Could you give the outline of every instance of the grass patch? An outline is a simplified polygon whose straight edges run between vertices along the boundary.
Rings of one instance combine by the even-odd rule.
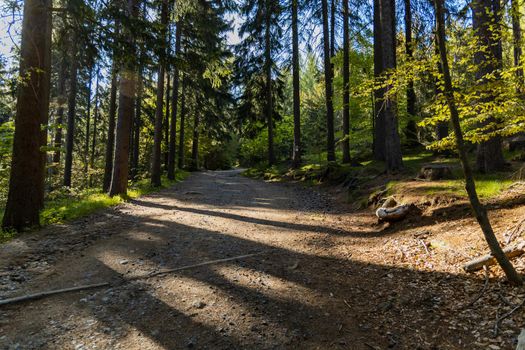
[[[128,189],[128,194],[125,198],[121,196],[111,197],[99,190],[89,189],[78,192],[64,191],[59,191],[50,195],[50,199],[46,201],[44,209],[40,212],[40,222],[42,226],[53,224],[62,223],[83,217],[102,209],[117,205],[131,199],[139,197],[157,191],[161,189],[170,187],[186,178],[190,173],[183,171],[177,171],[175,180],[170,180],[165,177],[162,178],[162,187],[156,187],[152,186],[149,179],[144,179],[131,184]],[[4,242],[11,239],[15,236],[16,232],[8,232],[0,230],[0,242]]]
[[[490,175],[477,176],[475,183],[477,192],[480,198],[484,199],[488,199],[498,195],[510,187],[515,182],[508,178],[508,174],[492,174]],[[445,182],[443,188],[439,193],[447,192],[466,197],[467,195],[465,188],[464,180],[450,180]]]

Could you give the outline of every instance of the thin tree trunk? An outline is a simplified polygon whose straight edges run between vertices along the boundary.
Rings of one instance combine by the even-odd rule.
[[[335,48],[336,16],[336,0],[331,0],[330,15],[330,45],[331,67],[331,75],[333,81],[335,74],[335,73],[333,60],[335,56]]]
[[[116,134],[115,151],[112,175],[112,179],[109,191],[109,196],[123,195],[127,195],[127,190],[129,171],[129,162],[128,162],[130,142],[130,132],[134,109],[134,104],[136,92],[136,54],[136,50],[131,49],[132,52],[128,52],[124,66],[120,73],[120,86],[119,107]],[[131,18],[137,18],[138,14],[138,0],[128,0],[127,5],[127,10]],[[134,45],[133,40],[133,36],[131,28],[126,28],[126,37],[132,48]]]
[[[441,140],[449,136],[449,124],[448,120],[443,122],[439,122],[437,126],[436,127],[436,136],[437,140]],[[436,96],[437,96],[443,93],[443,89],[441,85],[438,78],[435,78],[435,92]],[[439,55],[439,51],[437,37],[436,35],[435,40],[435,53],[438,57]],[[442,76],[443,72],[441,63],[439,63],[437,69],[438,67],[438,71]]]
[[[201,103],[200,98],[195,94],[195,100],[196,98],[195,105],[196,107],[194,113],[194,124],[193,128],[192,149],[192,163],[191,170],[195,171],[199,169],[199,151],[200,123]]]
[[[266,119],[268,131],[268,163],[270,167],[275,163],[274,144],[273,125],[273,113],[272,68],[271,35],[271,18],[272,14],[271,7],[271,0],[266,0],[265,27],[265,61],[266,83]]]
[[[405,130],[405,134],[407,139],[407,144],[410,146],[414,146],[418,144],[417,129],[415,118],[416,114],[416,97],[414,87],[414,83],[412,79],[408,80],[406,93],[407,97],[407,112],[408,122]],[[412,62],[413,58],[413,49],[414,43],[412,37],[412,23],[411,0],[404,0],[405,8],[405,48],[407,59]]]
[[[131,162],[131,175],[132,179],[136,179],[138,175],[139,169],[140,143],[140,138],[142,123],[142,103],[144,91],[143,78],[144,70],[143,65],[143,61],[144,57],[142,52],[138,72],[137,80],[138,78],[137,95],[135,105],[135,112],[133,126],[134,129],[133,134],[133,144]]]
[[[373,124],[374,126],[374,136],[373,151],[374,159],[382,161],[386,160],[385,138],[386,132],[385,127],[384,104],[384,96],[385,92],[384,88],[378,88],[374,90],[374,99],[375,103]],[[380,0],[373,0],[374,24],[374,75],[375,79],[379,79],[384,71],[383,62],[383,51],[382,44],[383,36],[381,22],[381,13]]]
[[[461,128],[459,114],[456,105],[449,68],[446,47],[445,28],[444,17],[443,0],[434,0],[440,56],[443,72],[445,95],[451,115],[451,120],[454,128],[456,143],[463,169],[466,183],[466,188],[473,211],[486,239],[492,253],[504,271],[509,281],[514,284],[519,285],[523,284],[520,276],[516,271],[503,251],[494,233],[485,208],[480,202],[478,197],[472,172],[468,159]]]
[[[93,170],[95,164],[96,148],[97,134],[98,130],[97,129],[98,125],[99,111],[99,71],[98,69],[96,73],[96,77],[95,100],[94,110],[93,131],[92,144],[90,162],[90,166]]]
[[[298,0],[291,0],[292,18],[292,43],[293,55],[292,59],[293,71],[293,104],[294,126],[294,144],[292,162],[292,166],[297,169],[301,163],[301,122],[300,99],[300,85],[299,46],[298,23]]]
[[[164,122],[163,128],[164,130],[164,141],[165,145],[164,158],[164,166],[166,170],[168,170],[169,152],[169,147],[170,125],[170,109],[171,83],[171,79],[169,69],[167,66],[166,73],[166,104]]]
[[[84,173],[86,177],[87,182],[89,178],[88,174],[89,170],[89,157],[90,135],[91,111],[91,106],[92,102],[91,95],[93,76],[92,78],[93,72],[93,67],[90,67],[89,72],[89,80],[87,86],[87,106],[86,123],[84,151]]]
[[[350,48],[349,25],[349,0],[343,0],[343,53],[343,122],[342,159],[343,163],[351,163],[350,150],[350,105],[349,107],[350,99]]]
[[[73,152],[74,142],[76,111],[76,101],[78,78],[78,67],[76,35],[73,35],[71,44],[72,46],[70,70],[70,88],[68,100],[68,111],[67,124],[66,145],[65,162],[64,177],[64,187],[71,187],[72,172]]]
[[[183,76],[182,80],[181,99],[181,107],[180,122],[179,139],[178,162],[178,169],[184,169],[185,146],[184,148],[185,142],[185,128],[186,106],[186,86],[187,84],[186,77]]]
[[[105,164],[103,184],[103,191],[108,192],[111,183],[115,142],[115,130],[117,107],[116,101],[117,97],[117,87],[118,83],[117,76],[116,51],[114,51],[111,75],[111,82],[109,106],[108,121],[108,128],[106,149],[105,156]],[[118,28],[118,23],[115,27]],[[118,29],[116,29],[116,30],[118,34]]]
[[[172,104],[172,108],[170,128],[169,146],[168,163],[168,179],[173,180],[175,179],[175,170],[176,148],[176,138],[177,116],[178,109],[179,89],[179,70],[177,65],[174,65],[173,74],[173,83]],[[178,59],[180,52],[181,30],[179,21],[176,28],[175,41],[175,53]]]
[[[512,32],[513,30],[513,49],[514,63],[515,67],[519,67],[516,72],[516,74],[520,88],[518,89],[521,94],[523,91],[523,83],[524,74],[522,66],[521,68],[522,44],[522,40],[521,25],[520,20],[521,20],[519,4],[519,0],[511,0]]]
[[[325,94],[327,114],[326,118],[327,126],[327,161],[331,162],[336,160],[335,155],[335,146],[334,123],[333,98],[332,83],[332,78],[331,59],[330,48],[328,8],[327,0],[322,0],[323,33],[324,55]]]
[[[53,162],[55,167],[54,172],[59,167],[61,158],[62,138],[63,134],[62,130],[64,121],[64,106],[67,102],[66,91],[67,64],[68,65],[67,55],[67,51],[64,47],[61,58],[58,81],[57,92],[57,100],[58,104],[56,120],[56,131],[54,139],[54,147]]]
[[[19,85],[18,89],[13,148],[8,197],[1,227],[19,230],[39,224],[39,210],[44,206],[44,188],[46,155],[42,148],[47,142],[47,133],[46,129],[48,120],[50,92],[51,60],[51,41],[52,21],[50,8],[51,0],[25,0],[24,5],[22,32],[20,70],[20,77],[28,83]]]
[[[168,18],[168,0],[163,0],[161,7],[161,23],[162,29],[160,34],[163,45],[159,59],[157,87],[156,108],[154,132],[154,141],[151,166],[151,184],[154,186],[161,186],[161,147],[163,132],[163,116],[164,82],[166,66],[166,29]]]
[[[392,89],[392,86],[387,86],[385,90],[386,98],[383,99],[384,120],[385,134],[385,152],[386,168],[388,172],[395,172],[403,168],[400,140],[398,130],[398,124],[396,114],[395,96],[388,96],[389,91]],[[395,0],[380,0],[381,13],[382,41],[382,54],[384,71],[388,72],[396,68],[395,16]]]

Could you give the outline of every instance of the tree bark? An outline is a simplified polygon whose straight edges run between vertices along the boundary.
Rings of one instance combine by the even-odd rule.
[[[437,140],[441,140],[449,136],[449,123],[450,122],[447,121],[443,122],[439,122],[437,126],[436,127],[436,136]],[[439,85],[439,78],[435,78],[435,92],[436,96],[437,96],[443,93],[443,89],[442,88],[440,83]],[[435,40],[435,53],[438,57],[439,55],[439,51],[437,37],[436,35]],[[441,63],[438,63],[438,71],[441,75],[443,74],[442,69]]]
[[[516,72],[516,76],[518,80],[518,84],[520,87],[517,92],[523,93],[523,83],[524,74],[522,66],[521,68],[522,44],[522,37],[520,20],[521,20],[519,5],[520,7],[519,0],[511,0],[511,13],[512,21],[513,43],[513,48],[514,66],[519,67]]]
[[[199,143],[200,129],[199,131],[200,125],[200,118],[199,114],[201,113],[201,109],[200,100],[196,104],[197,108],[194,112],[194,124],[193,128],[192,151],[192,159],[191,170],[195,171],[199,169]],[[195,99],[200,99],[197,95]]]
[[[135,102],[135,112],[133,126],[134,129],[133,134],[133,144],[131,162],[131,175],[132,179],[136,179],[138,175],[139,170],[140,142],[140,138],[142,123],[142,103],[144,91],[143,80],[143,72],[144,70],[142,58],[139,65],[137,80],[138,78],[137,94]]]
[[[409,79],[406,90],[407,100],[407,112],[408,122],[405,131],[408,146],[413,146],[418,145],[417,128],[415,119],[416,115],[416,96],[414,88],[414,83],[412,79]],[[407,58],[410,62],[413,61],[413,54],[414,44],[412,36],[412,21],[411,0],[404,0],[405,8],[405,50]]]
[[[187,84],[186,77],[183,76],[182,80],[181,99],[180,127],[179,134],[179,139],[178,162],[178,169],[184,169],[185,153],[185,128],[186,106],[186,86]]]
[[[56,120],[56,131],[54,139],[54,147],[53,162],[55,167],[54,172],[59,167],[61,159],[62,147],[62,140],[63,132],[62,132],[64,120],[64,106],[67,100],[66,93],[67,68],[68,64],[67,55],[67,50],[63,48],[60,65],[57,88],[57,102],[58,104]]]
[[[166,70],[166,88],[165,105],[166,103],[164,122],[163,126],[165,150],[164,153],[164,166],[166,171],[168,170],[169,154],[169,147],[170,125],[170,109],[171,83],[171,79],[168,64]]]
[[[382,161],[386,160],[385,139],[385,121],[383,101],[384,99],[384,88],[379,88],[374,90],[374,115],[373,126],[374,138],[373,151],[374,159]],[[374,78],[379,79],[384,70],[383,63],[383,56],[382,41],[383,36],[381,22],[381,13],[380,0],[373,0],[374,22],[373,28],[374,32]]]
[[[500,9],[499,0],[474,0],[471,5],[472,11],[472,21],[474,31],[480,46],[487,48],[474,53],[474,62],[477,67],[476,76],[476,80],[482,85],[487,83],[490,76],[497,72],[502,65],[502,56],[500,23]],[[483,173],[491,172],[501,170],[505,167],[505,162],[502,150],[501,136],[495,136],[489,140],[478,144],[476,158],[477,170]],[[481,123],[480,127],[485,127],[489,124],[497,122],[494,117],[490,117],[486,122]],[[493,99],[493,97],[487,97],[483,102]],[[486,132],[495,131],[495,127],[485,131]]]
[[[65,169],[64,170],[64,187],[71,187],[72,171],[73,154],[76,112],[76,104],[78,77],[78,62],[77,53],[78,51],[76,39],[76,35],[73,35],[71,43],[72,47],[70,69],[70,88],[68,100],[67,132],[66,137]]]
[[[456,144],[463,169],[466,183],[466,189],[471,205],[473,211],[492,253],[504,271],[509,281],[514,284],[518,285],[522,285],[522,279],[512,265],[499,244],[489,221],[485,207],[481,204],[478,197],[472,172],[468,159],[460,124],[459,113],[456,105],[447,57],[444,15],[443,0],[434,0],[434,4],[436,15],[436,23],[441,63],[443,71],[444,87],[444,92],[450,112],[456,140]]]
[[[131,48],[127,56],[123,67],[120,71],[120,86],[119,107],[116,134],[115,150],[112,175],[112,179],[109,191],[109,196],[123,195],[127,195],[127,190],[129,171],[129,162],[130,132],[134,109],[134,104],[136,92],[136,51],[134,47],[132,28],[126,28],[126,36]],[[127,5],[127,11],[129,16],[136,19],[138,15],[138,4],[139,0],[128,0]]]
[[[349,25],[349,0],[343,0],[343,57],[343,126],[342,155],[342,159],[343,163],[347,164],[351,163],[350,148],[350,95],[350,48]]]
[[[271,18],[272,14],[271,5],[271,0],[266,0],[265,23],[265,62],[266,84],[266,104],[265,108],[268,133],[268,163],[271,167],[275,162],[274,145],[273,124],[273,112],[272,71],[272,67],[271,36]]]
[[[292,166],[297,169],[301,163],[301,127],[300,94],[300,80],[299,51],[298,19],[298,0],[291,0],[292,22],[292,48],[293,52],[292,56],[293,76],[293,106],[294,128],[294,140],[292,160]]]
[[[90,166],[93,170],[95,164],[96,148],[97,135],[98,129],[97,131],[98,126],[99,110],[99,70],[97,70],[96,73],[95,96],[94,114],[93,127],[93,131],[92,144],[90,162]]]
[[[114,49],[111,76],[111,82],[109,106],[108,121],[108,128],[106,149],[105,156],[105,163],[103,185],[103,191],[108,192],[111,183],[115,142],[115,130],[117,107],[116,101],[117,97],[117,87],[118,83],[117,76],[118,76],[116,58],[116,51]],[[118,23],[115,29],[118,35]]]
[[[157,87],[156,108],[154,132],[154,140],[152,156],[151,171],[151,184],[157,187],[161,186],[161,147],[163,132],[163,106],[165,78],[166,62],[166,31],[168,16],[168,0],[163,0],[161,7],[161,27],[162,27],[160,35],[163,46],[159,57],[159,61]]]
[[[24,82],[18,89],[12,159],[8,197],[2,224],[2,228],[19,230],[39,224],[39,212],[44,203],[44,189],[46,154],[42,149],[47,143],[47,128],[50,93],[51,59],[51,41],[52,21],[50,8],[51,0],[26,0],[24,4],[22,30],[20,69],[20,76]]]
[[[395,172],[403,168],[400,140],[398,130],[398,123],[396,115],[395,96],[388,96],[389,91],[392,89],[392,86],[387,86],[385,90],[385,95],[383,101],[385,136],[385,152],[386,168],[388,172]],[[384,73],[389,74],[388,72],[396,69],[395,15],[395,0],[380,0],[381,16],[382,46],[382,53]]]
[[[322,0],[323,33],[324,55],[324,64],[325,86],[325,95],[327,114],[326,118],[327,128],[327,161],[331,162],[336,160],[335,155],[335,145],[334,122],[333,100],[332,81],[332,75],[330,45],[329,20],[328,15],[328,7],[327,0]]]
[[[92,100],[91,95],[93,76],[92,78],[93,72],[93,67],[89,67],[89,75],[86,92],[87,92],[87,98],[86,125],[84,145],[84,174],[86,177],[86,184],[87,183],[89,176],[88,177],[89,167],[89,154],[90,138],[91,108]]]
[[[176,139],[177,117],[178,110],[179,88],[179,70],[177,65],[174,65],[173,74],[173,82],[172,105],[171,115],[170,132],[169,143],[168,166],[168,179],[173,180],[175,179],[175,170],[176,148]],[[181,30],[179,21],[176,28],[175,41],[175,53],[178,59],[180,52]]]

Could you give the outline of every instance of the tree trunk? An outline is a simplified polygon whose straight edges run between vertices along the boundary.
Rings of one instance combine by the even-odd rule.
[[[398,130],[398,123],[396,113],[395,96],[387,96],[393,86],[387,86],[385,90],[386,98],[383,99],[384,120],[385,134],[385,152],[386,168],[388,172],[395,172],[403,168],[400,140]],[[396,68],[395,16],[395,0],[380,0],[381,16],[382,46],[383,69],[386,73]]]
[[[343,53],[343,121],[342,160],[345,164],[351,163],[350,148],[350,95],[350,48],[349,25],[349,0],[343,0]]]
[[[511,0],[512,31],[513,33],[513,47],[514,65],[519,68],[517,69],[516,74],[520,88],[518,90],[521,94],[523,91],[523,81],[524,75],[523,68],[519,66],[521,65],[522,47],[522,35],[521,30],[520,17],[519,0]]]
[[[271,36],[271,18],[272,14],[271,7],[271,0],[266,0],[265,23],[265,61],[266,83],[266,104],[265,108],[268,133],[268,163],[271,167],[275,162],[274,145],[273,124],[273,107],[272,84],[272,67]]]
[[[334,64],[332,60],[334,59],[335,55],[335,48],[336,16],[336,5],[337,7],[336,1],[338,0],[331,0],[330,13],[330,45],[331,67],[331,73],[332,79],[333,79],[335,75]]]
[[[201,112],[200,100],[196,103],[197,107],[194,113],[193,139],[192,140],[192,161],[191,170],[195,171],[199,169],[199,155],[198,157],[199,150],[200,120],[199,115]],[[196,96],[197,99],[200,98]]]
[[[96,148],[97,134],[98,130],[97,129],[98,125],[99,111],[99,70],[97,70],[96,73],[95,101],[94,110],[93,131],[92,144],[90,162],[90,166],[93,170],[95,164]]]
[[[46,155],[42,148],[47,144],[47,127],[49,107],[51,66],[51,41],[52,21],[50,8],[51,0],[25,0],[24,5],[22,32],[20,70],[20,77],[27,83],[19,85],[18,89],[13,148],[8,197],[1,227],[19,230],[39,224],[39,211],[44,205],[44,188]]]
[[[91,105],[92,101],[91,96],[92,85],[93,77],[92,78],[93,72],[93,67],[89,67],[89,80],[87,84],[87,102],[86,125],[84,145],[84,174],[86,177],[86,185],[89,178],[88,174],[89,170],[89,157],[90,135],[91,111]]]
[[[127,190],[129,171],[129,162],[128,162],[130,142],[130,132],[134,109],[134,104],[136,92],[136,50],[134,49],[133,36],[131,28],[126,28],[126,36],[131,48],[126,56],[124,66],[120,73],[120,86],[119,107],[116,134],[115,150],[112,175],[112,179],[109,191],[109,196],[123,195],[127,195]],[[138,14],[138,0],[128,0],[127,5],[127,11],[130,17],[137,18]]]
[[[488,48],[475,52],[474,57],[474,62],[477,67],[476,76],[476,80],[485,85],[490,76],[494,75],[502,65],[502,53],[500,33],[500,9],[499,0],[474,0],[471,5],[472,11],[472,21],[474,31],[480,46]],[[505,167],[505,161],[503,155],[501,137],[495,136],[489,140],[478,144],[476,158],[477,170],[481,172],[486,173],[501,170]],[[497,122],[495,118],[491,117],[485,122],[480,127],[486,127],[486,125]],[[495,97],[488,97],[482,102],[488,102]],[[484,132],[495,132],[494,127]]]
[[[386,158],[385,141],[384,143],[386,133],[385,129],[384,102],[384,88],[379,88],[374,91],[374,115],[373,126],[374,138],[373,151],[374,159],[384,161]],[[383,63],[383,54],[382,41],[383,36],[381,24],[381,11],[380,0],[374,0],[373,4],[374,18],[374,77],[378,80],[384,70]]]
[[[164,130],[164,142],[165,146],[164,157],[164,166],[166,171],[168,170],[169,154],[169,147],[170,125],[170,108],[171,84],[170,73],[167,65],[166,72],[166,100],[165,105],[166,103],[164,122],[163,128]]]
[[[418,144],[417,129],[415,118],[416,116],[416,97],[414,87],[414,83],[412,79],[408,80],[406,93],[407,97],[407,114],[408,122],[405,130],[405,134],[407,139],[407,144],[412,147]],[[405,8],[405,49],[407,60],[412,61],[413,59],[413,55],[414,43],[412,37],[412,25],[411,0],[404,0]]]
[[[323,33],[324,55],[325,94],[327,114],[326,118],[327,126],[327,161],[331,162],[336,160],[335,155],[335,146],[334,123],[333,98],[332,83],[332,74],[331,61],[329,24],[327,0],[322,0]]]
[[[59,72],[57,88],[57,102],[58,104],[56,120],[56,131],[54,139],[54,147],[53,162],[55,167],[54,172],[59,167],[61,158],[62,138],[63,133],[62,130],[63,129],[62,125],[64,122],[64,106],[67,100],[66,95],[66,82],[68,61],[67,58],[67,50],[64,48],[62,52]]]
[[[301,133],[300,88],[299,46],[298,23],[298,0],[291,0],[292,20],[292,47],[293,53],[292,57],[293,75],[293,106],[294,128],[294,140],[292,162],[292,166],[297,169],[301,163]]]
[[[72,172],[73,152],[74,143],[76,104],[78,77],[78,64],[77,51],[78,51],[76,39],[76,35],[73,35],[71,43],[72,47],[70,69],[70,88],[68,100],[67,132],[66,137],[65,169],[64,170],[64,187],[71,187]]]
[[[118,85],[117,76],[116,49],[113,54],[113,59],[111,75],[111,82],[109,106],[108,121],[108,130],[105,157],[105,164],[103,184],[103,191],[108,192],[110,186],[112,175],[115,141],[115,130],[117,107],[116,103],[117,95],[117,83]],[[115,27],[118,28],[118,23]],[[116,30],[118,34],[118,29],[116,29]]]
[[[144,91],[143,80],[143,72],[144,70],[142,60],[141,60],[137,78],[138,79],[137,94],[135,102],[135,112],[133,126],[134,129],[133,134],[133,144],[131,162],[131,175],[132,179],[136,179],[138,175],[139,170],[140,136],[142,124],[142,103]]]
[[[456,144],[463,169],[466,183],[466,189],[474,213],[492,253],[504,271],[509,281],[514,284],[519,285],[523,284],[521,278],[512,265],[500,246],[494,233],[485,208],[479,201],[471,168],[469,163],[462,133],[460,123],[459,114],[456,105],[448,62],[446,47],[445,26],[444,19],[443,0],[434,0],[440,56],[443,71],[444,87],[444,92],[450,112],[456,140]]]
[[[450,122],[447,121],[443,122],[439,122],[436,127],[436,136],[437,140],[441,140],[449,136],[449,123]],[[443,89],[442,88],[440,83],[439,85],[439,78],[435,78],[435,91],[436,97],[443,93]],[[435,53],[438,57],[439,55],[439,51],[438,46],[437,35],[435,38]],[[442,67],[440,63],[438,63],[438,71],[441,75],[443,74]]]
[[[185,146],[184,148],[185,142],[185,128],[186,106],[186,86],[187,84],[186,77],[183,76],[182,80],[181,99],[181,105],[180,124],[179,139],[178,162],[178,169],[184,169]]]
[[[151,166],[151,184],[157,187],[161,186],[161,147],[163,132],[163,115],[164,83],[166,63],[166,30],[168,18],[168,0],[163,0],[161,7],[161,34],[160,34],[163,47],[159,56],[159,61],[157,87],[156,106],[154,133],[154,141]]]
[[[168,179],[173,180],[175,179],[175,170],[176,148],[176,138],[177,116],[178,109],[179,87],[179,70],[177,65],[175,65],[173,71],[173,82],[172,105],[171,117],[170,130],[169,145],[168,164]],[[178,59],[180,52],[181,30],[179,21],[176,28],[175,41],[175,53]]]

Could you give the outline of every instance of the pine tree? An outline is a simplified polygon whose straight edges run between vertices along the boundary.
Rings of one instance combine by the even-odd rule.
[[[125,10],[127,19],[129,21],[128,25],[124,26],[128,49],[127,47],[128,54],[122,60],[122,66],[119,70],[120,77],[119,88],[120,93],[118,115],[116,130],[116,137],[114,158],[112,174],[112,178],[109,190],[109,195],[114,196],[127,194],[128,179],[130,138],[136,91],[136,51],[133,39],[133,29],[130,24],[138,18],[139,7],[140,3],[139,0],[128,0],[127,5]]]
[[[20,230],[39,224],[39,212],[44,203],[45,155],[41,148],[46,146],[48,113],[49,109],[51,68],[51,34],[52,30],[51,1],[47,0],[25,0],[24,5],[20,59],[20,77],[22,81],[18,88],[12,161],[8,197],[2,223],[3,228]]]

